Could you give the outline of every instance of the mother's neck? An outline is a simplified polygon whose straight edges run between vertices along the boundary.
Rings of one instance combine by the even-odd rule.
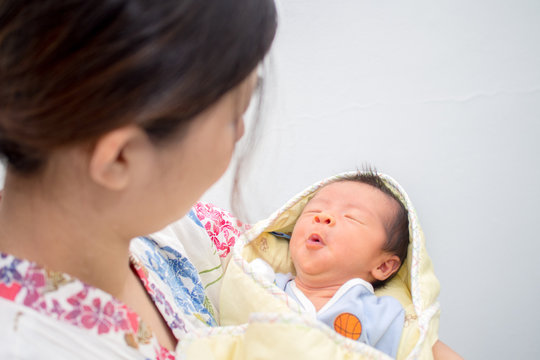
[[[108,216],[108,211],[97,208],[93,192],[82,182],[69,177],[62,179],[58,176],[45,176],[38,179],[31,179],[8,173],[0,202],[0,251],[34,262],[51,270],[67,273],[89,284],[102,289],[116,296],[122,288],[129,273],[128,258],[130,237],[119,232],[114,225],[114,219]]]

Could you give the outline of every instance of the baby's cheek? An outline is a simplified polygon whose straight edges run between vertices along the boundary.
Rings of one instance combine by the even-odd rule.
[[[290,243],[289,245],[290,255],[292,260],[295,261],[295,260],[298,256],[299,248],[300,246],[298,241],[297,238],[291,237]]]

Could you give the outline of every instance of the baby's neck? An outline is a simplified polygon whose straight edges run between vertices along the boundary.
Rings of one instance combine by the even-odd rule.
[[[295,282],[296,287],[307,297],[314,306],[317,312],[335,295],[335,294],[344,283],[339,283],[334,285],[320,286],[311,286],[306,284],[300,279],[296,277]]]

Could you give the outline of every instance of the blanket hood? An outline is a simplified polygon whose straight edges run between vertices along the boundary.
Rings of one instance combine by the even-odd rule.
[[[321,322],[304,313],[298,304],[286,294],[254,266],[249,263],[256,258],[261,258],[271,265],[276,272],[294,272],[288,249],[288,240],[272,233],[277,232],[290,234],[298,217],[306,204],[320,188],[332,182],[352,178],[358,172],[349,172],[330,177],[309,187],[294,197],[269,217],[259,222],[245,232],[234,247],[225,273],[220,280],[221,286],[219,301],[220,327],[212,327],[192,334],[179,343],[177,355],[181,358],[194,359],[285,359],[391,359],[388,355],[366,344],[342,336]],[[437,299],[439,292],[439,283],[434,274],[432,264],[426,250],[424,237],[414,208],[407,194],[396,181],[389,176],[378,174],[408,209],[410,239],[407,258],[397,275],[383,288],[376,291],[376,295],[390,295],[400,301],[406,313],[404,326],[396,359],[433,359],[432,346],[437,340],[439,317],[439,306]]]
[[[228,303],[227,286],[222,292],[221,303],[222,323],[226,325],[246,321],[249,312],[301,312],[298,305],[248,264],[256,258],[261,258],[271,265],[276,272],[291,273],[295,272],[288,250],[288,240],[271,233],[275,232],[291,234],[297,219],[308,201],[316,194],[319,189],[332,182],[350,179],[359,172],[349,172],[336,175],[321,181],[309,187],[295,196],[265,220],[259,222],[244,234],[242,241],[233,253],[231,263],[233,268],[237,267],[255,283],[246,285],[262,291],[253,291],[253,298],[240,303],[231,299],[235,304]],[[376,291],[377,296],[390,295],[399,300],[406,311],[405,325],[401,340],[397,358],[409,359],[432,358],[431,348],[437,339],[439,312],[439,306],[437,299],[439,292],[439,283],[434,273],[432,264],[426,249],[424,236],[413,204],[404,189],[391,176],[379,174],[385,183],[396,195],[408,210],[410,240],[406,260],[396,276],[384,287]],[[237,293],[243,291],[237,287],[242,281],[233,285]],[[268,301],[268,292],[275,300]],[[224,285],[232,278],[224,279]]]

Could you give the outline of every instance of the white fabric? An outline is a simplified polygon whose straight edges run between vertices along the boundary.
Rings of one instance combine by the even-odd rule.
[[[315,316],[326,311],[338,301],[342,297],[343,297],[348,290],[357,285],[361,285],[365,287],[371,294],[374,294],[373,286],[368,282],[364,280],[359,278],[355,278],[348,281],[340,287],[336,293],[332,297],[322,308],[317,311],[314,306],[301,290],[298,289],[294,280],[292,280],[289,284],[291,290],[303,307],[305,311]]]
[[[92,336],[88,331],[54,320],[49,317],[40,314],[28,308],[0,298],[0,318],[2,322],[0,329],[0,359],[45,359],[66,360],[79,359],[83,360],[108,359],[144,359],[144,356],[134,349],[127,347],[119,347],[118,343],[102,336]]]

